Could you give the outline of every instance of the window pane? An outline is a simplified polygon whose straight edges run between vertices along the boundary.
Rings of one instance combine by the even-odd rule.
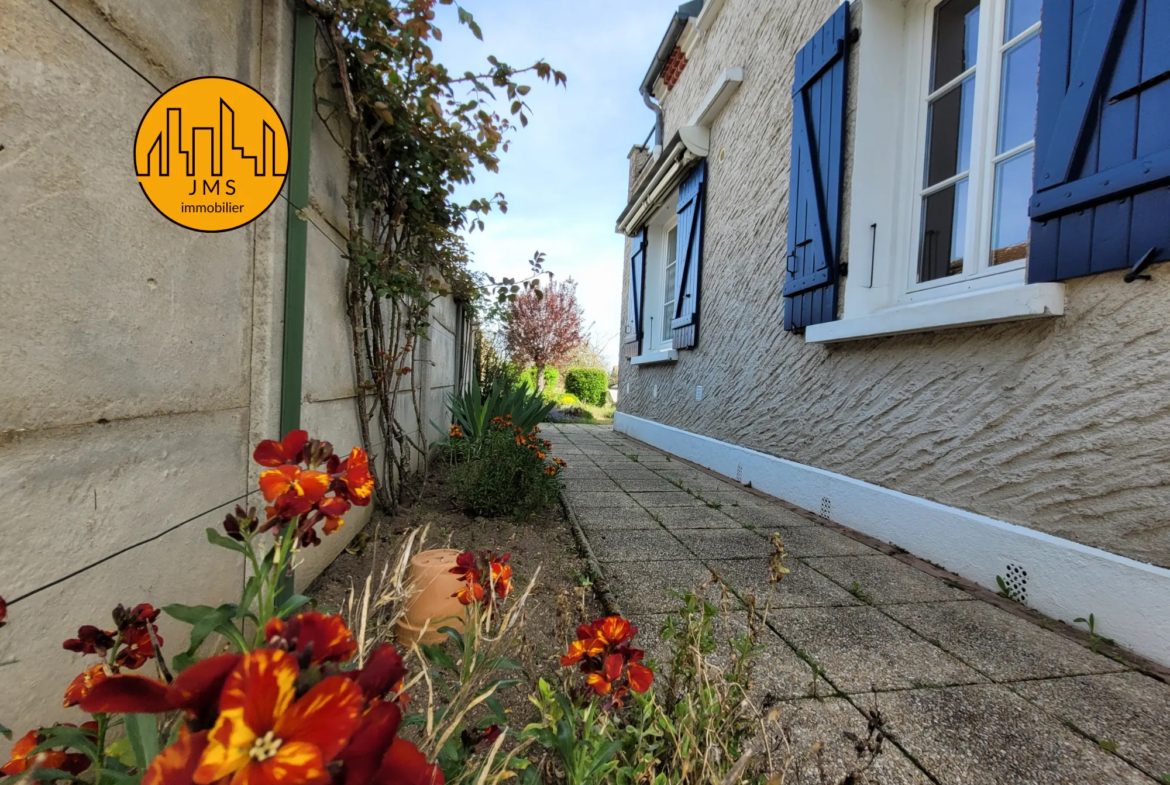
[[[1028,214],[1028,206],[1032,193],[1033,171],[1033,151],[1029,150],[999,163],[996,167],[993,215],[993,246],[991,264],[995,265],[1027,258],[1030,221]]]
[[[962,273],[965,243],[968,181],[965,179],[924,198],[923,218],[918,281],[924,282]]]
[[[675,303],[676,271],[678,231],[676,226],[671,228],[667,236],[666,255],[666,262],[663,278],[663,300],[662,341],[671,338],[671,323],[674,317]]]
[[[947,0],[936,8],[935,15],[934,46],[931,91],[937,90],[976,64],[978,44],[979,0]]]
[[[1039,35],[1033,35],[1004,53],[997,153],[1002,153],[1015,148],[1033,139],[1035,131],[1037,96],[1038,65],[1040,46]]]
[[[969,168],[975,79],[973,74],[951,90],[931,103],[928,116],[926,186],[932,185],[964,172]]]
[[[1005,25],[1004,42],[1009,41],[1040,20],[1042,0],[1008,0],[1007,20]]]
[[[674,303],[672,301],[665,304],[663,311],[662,334],[661,338],[665,341],[671,338],[672,332],[671,324],[674,316]]]

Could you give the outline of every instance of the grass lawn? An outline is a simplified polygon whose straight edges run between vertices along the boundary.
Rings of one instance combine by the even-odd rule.
[[[604,406],[593,406],[583,403],[568,407],[563,410],[558,406],[549,418],[549,422],[572,424],[612,425],[615,411],[615,407],[611,402]],[[568,415],[567,410],[572,410],[574,414]]]

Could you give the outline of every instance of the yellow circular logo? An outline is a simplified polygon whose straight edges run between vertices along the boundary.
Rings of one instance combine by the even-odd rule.
[[[168,90],[152,104],[139,125],[135,143],[135,164],[138,181],[148,199],[165,217],[182,226],[201,232],[220,232],[238,228],[256,219],[275,201],[287,175],[289,151],[288,136],[279,114],[264,96],[246,84],[227,78],[205,77],[185,81]]]

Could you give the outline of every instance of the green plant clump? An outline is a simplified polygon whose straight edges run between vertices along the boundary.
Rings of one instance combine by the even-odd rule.
[[[510,424],[501,417],[490,422],[474,456],[455,464],[452,470],[451,479],[457,501],[465,508],[485,516],[511,515],[518,517],[529,515],[553,503],[561,487],[557,466],[549,462],[549,443],[538,438],[539,429],[524,430]],[[467,440],[452,437],[449,442],[451,455],[461,458],[459,444]]]
[[[605,406],[608,386],[608,374],[603,370],[591,368],[572,368],[565,374],[565,391],[576,395],[582,402],[596,406]]]
[[[473,377],[468,389],[462,394],[449,396],[448,404],[453,422],[451,437],[458,431],[460,436],[458,440],[452,438],[447,443],[450,447],[456,441],[461,442],[456,449],[458,459],[468,459],[476,457],[496,418],[507,418],[510,425],[521,429],[526,432],[546,419],[555,404],[543,400],[524,386],[511,389],[497,378],[484,391]]]

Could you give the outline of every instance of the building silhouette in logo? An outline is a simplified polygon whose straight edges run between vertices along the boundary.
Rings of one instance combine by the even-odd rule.
[[[171,175],[172,156],[183,156],[185,177],[194,177],[204,155],[211,157],[210,175],[217,178],[223,175],[225,143],[229,151],[238,152],[241,158],[253,161],[253,174],[258,177],[268,176],[281,177],[286,176],[286,168],[278,168],[276,132],[266,120],[262,121],[260,154],[250,155],[236,140],[236,113],[222,97],[219,101],[219,119],[218,130],[213,126],[195,126],[190,129],[190,136],[185,140],[181,108],[168,108],[166,112],[166,128],[159,132],[145,156],[145,168],[140,164],[136,164],[137,176],[142,177],[157,175],[165,177]]]

